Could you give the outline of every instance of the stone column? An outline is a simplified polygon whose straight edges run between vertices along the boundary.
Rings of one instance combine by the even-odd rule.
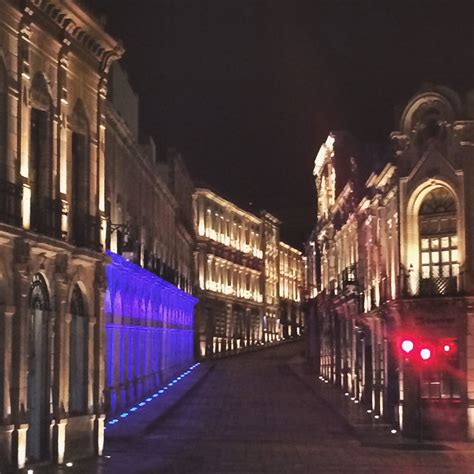
[[[105,422],[104,407],[105,375],[105,342],[106,338],[105,331],[104,303],[106,282],[105,277],[104,261],[98,261],[96,265],[94,283],[94,302],[91,308],[94,308],[94,314],[89,314],[88,352],[89,354],[89,373],[93,372],[93,377],[89,377],[90,382],[88,386],[87,396],[88,406],[92,406],[95,415],[94,438],[95,448],[96,454],[101,455],[103,451],[104,439],[104,420]]]
[[[14,306],[3,306],[0,310],[0,377],[3,382],[0,388],[0,467],[8,465],[12,457],[12,435],[14,426],[11,422],[11,416],[10,383],[12,376],[12,320],[15,310]]]
[[[16,342],[12,347],[12,367],[11,405],[12,421],[15,427],[13,434],[12,460],[13,464],[20,468],[24,467],[26,460],[27,408],[27,374],[28,366],[27,355],[28,351],[27,330],[29,318],[28,294],[31,283],[26,263],[29,258],[29,248],[17,240],[15,250],[21,258],[22,262],[15,265],[14,272],[14,294],[16,310],[12,320],[12,340]]]

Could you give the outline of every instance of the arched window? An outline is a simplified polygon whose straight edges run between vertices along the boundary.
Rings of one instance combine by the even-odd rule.
[[[72,229],[73,239],[77,245],[87,245],[89,241],[88,236],[89,227],[88,223],[90,200],[90,170],[89,147],[89,124],[83,103],[79,100],[75,105],[72,117],[71,160],[72,164],[71,175],[71,197]]]
[[[53,227],[52,214],[53,209],[51,200],[52,192],[52,112],[52,103],[47,83],[43,74],[37,73],[33,78],[31,90],[31,103],[29,157],[29,172],[31,191],[31,226],[33,230],[49,234]]]
[[[454,197],[450,191],[443,187],[437,187],[427,194],[421,205],[419,213],[420,246],[421,290],[429,290],[437,294],[444,294],[456,287],[456,280],[459,270],[456,203]]]
[[[87,408],[87,383],[88,361],[87,353],[88,341],[88,323],[82,294],[80,289],[77,284],[73,290],[70,306],[71,321],[70,328],[70,344],[69,399],[69,412],[72,414],[82,414],[86,412]]]
[[[52,385],[54,381],[54,337],[49,315],[49,301],[46,283],[41,275],[36,275],[30,288],[29,299],[28,352],[27,403],[28,413],[27,456],[29,461],[39,461],[49,457],[49,440],[50,419],[53,409]]]

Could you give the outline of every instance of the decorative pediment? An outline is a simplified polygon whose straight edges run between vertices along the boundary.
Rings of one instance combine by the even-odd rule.
[[[429,179],[434,179],[441,178],[450,182],[456,182],[456,171],[450,162],[436,149],[431,149],[426,151],[417,164],[413,169],[408,177],[409,186],[413,191],[420,183]]]

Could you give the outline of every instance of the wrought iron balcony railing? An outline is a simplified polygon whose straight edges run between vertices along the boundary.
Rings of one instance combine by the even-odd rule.
[[[79,247],[83,247],[98,251],[102,251],[102,246],[100,242],[100,218],[96,216],[92,216],[87,214],[79,214],[74,216],[72,222],[72,242]]]
[[[0,221],[15,226],[21,226],[21,220],[22,216],[21,211],[22,187],[20,185],[3,180],[0,180]]]
[[[414,296],[421,297],[448,296],[453,296],[459,294],[458,278],[454,276],[446,277],[442,277],[422,278],[421,274],[418,274],[413,272],[409,272],[404,278],[403,296],[410,297]]]
[[[65,237],[61,231],[62,205],[61,201],[58,199],[54,199],[44,196],[40,196],[33,199],[31,206],[31,229],[35,232],[59,239]]]

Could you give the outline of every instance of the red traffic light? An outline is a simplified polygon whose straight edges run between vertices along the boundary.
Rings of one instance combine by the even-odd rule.
[[[457,341],[452,338],[448,338],[450,339],[445,339],[441,341],[440,348],[444,354],[444,355],[448,356],[454,356],[457,352]]]
[[[422,360],[427,361],[431,358],[432,355],[431,350],[425,347],[420,350],[420,356]]]
[[[414,349],[414,343],[412,340],[408,339],[404,339],[401,344],[401,347],[404,352],[408,354],[409,353]]]

